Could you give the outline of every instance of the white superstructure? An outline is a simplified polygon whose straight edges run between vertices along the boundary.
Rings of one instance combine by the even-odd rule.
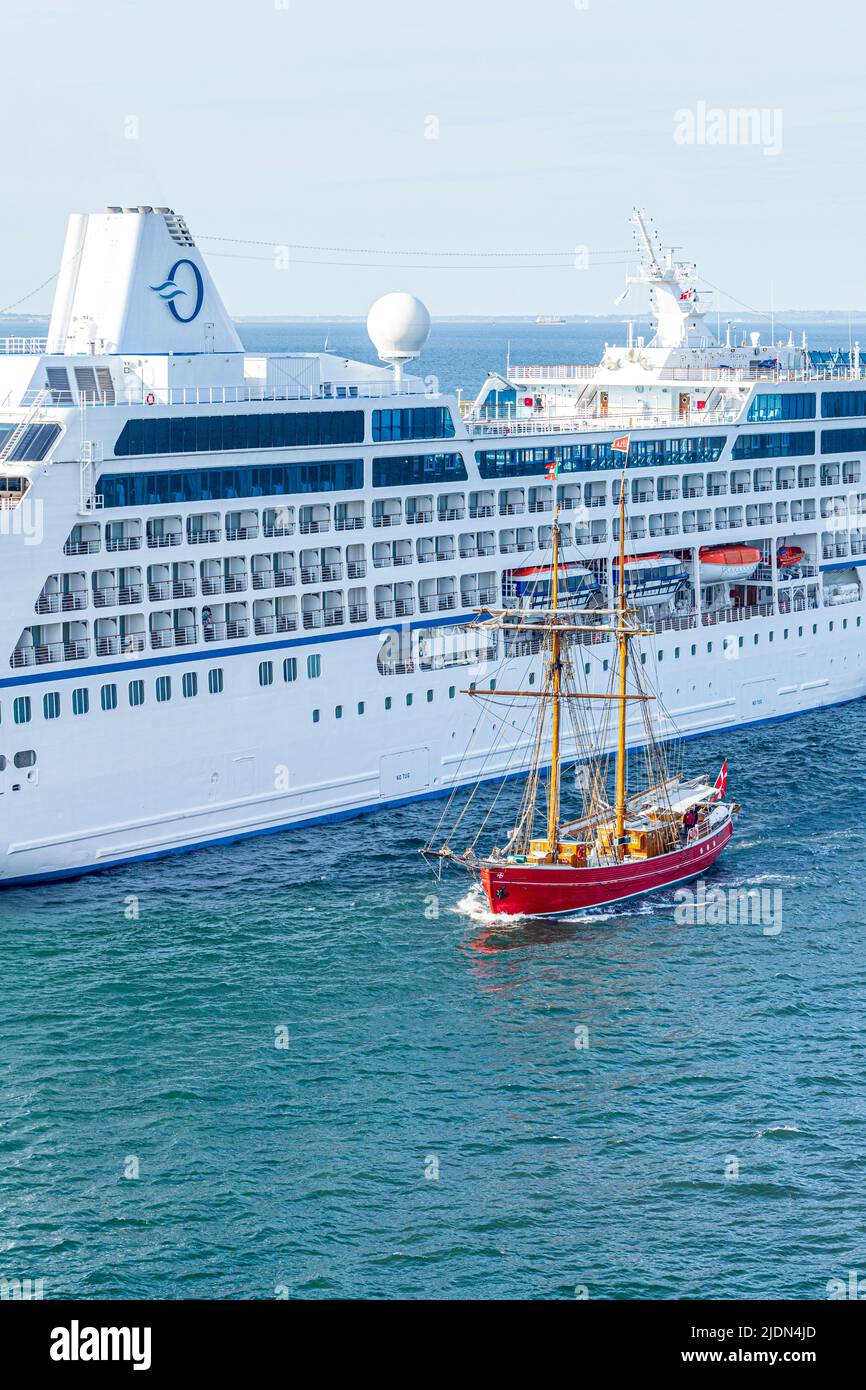
[[[370,316],[382,367],[319,353],[245,353],[184,220],[168,209],[137,208],[71,218],[47,342],[7,340],[0,367],[0,883],[59,876],[373,809],[527,766],[529,733],[492,712],[480,729],[478,707],[457,693],[471,683],[536,682],[541,659],[531,635],[504,636],[473,624],[477,608],[524,600],[543,574],[556,499],[578,601],[603,606],[613,593],[619,466],[611,441],[629,431],[628,583],[655,638],[649,653],[665,706],[686,735],[776,718],[863,695],[866,394],[858,353],[814,354],[805,345],[719,341],[705,320],[692,271],[659,248],[641,213],[633,219],[656,324],[655,337],[606,348],[600,365],[521,366],[490,377],[471,407],[430,391],[405,368],[425,347],[427,310],[409,295],[387,296]],[[603,685],[610,656],[603,640],[585,642],[585,675]]]

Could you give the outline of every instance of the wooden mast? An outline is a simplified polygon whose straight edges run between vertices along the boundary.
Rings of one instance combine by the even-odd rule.
[[[619,709],[616,775],[616,859],[624,858],[623,847],[627,790],[626,785],[626,740],[628,653],[629,636],[626,631],[625,619],[627,615],[626,596],[625,552],[625,484],[627,461],[627,454],[621,477],[619,520],[619,582],[617,644],[619,667]]]
[[[561,680],[561,639],[557,621],[558,597],[559,533],[557,504],[554,510],[552,538],[553,542],[551,604],[553,619],[551,638],[552,700],[552,736],[547,835],[548,853],[555,858],[558,851],[558,821],[560,786],[560,702]]]

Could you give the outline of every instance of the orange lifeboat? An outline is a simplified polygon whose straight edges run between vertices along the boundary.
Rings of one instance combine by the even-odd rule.
[[[801,548],[796,546],[782,546],[777,550],[776,561],[778,569],[784,569],[791,568],[800,564],[806,559],[805,551]]]
[[[700,551],[700,575],[701,583],[706,584],[741,581],[750,577],[761,563],[762,555],[758,548],[741,545],[702,547]]]

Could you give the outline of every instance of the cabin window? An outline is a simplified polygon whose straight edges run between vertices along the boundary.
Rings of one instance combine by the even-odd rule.
[[[469,480],[462,453],[447,454],[443,453],[417,456],[399,456],[373,459],[373,486],[392,488],[440,483],[463,482]]]
[[[680,659],[681,650],[678,646],[674,650],[674,659]]]
[[[320,709],[314,709],[312,713],[312,718],[314,725],[320,722]]]
[[[35,766],[37,760],[35,750],[24,750],[15,754],[13,760],[15,768],[20,769],[25,769]]]
[[[258,673],[259,683],[261,687],[268,687],[272,685],[274,676],[272,661],[264,661],[259,664]]]
[[[365,712],[365,706],[364,702],[359,702],[357,708],[357,712],[359,716],[363,716]]]
[[[208,674],[208,686],[210,694],[218,694],[222,693],[224,687],[223,668],[212,668]]]
[[[755,633],[753,637],[753,643],[754,645],[758,645],[759,641],[759,634]]]
[[[385,697],[384,706],[386,711],[390,711],[392,707],[392,697],[389,696]]]
[[[31,702],[30,697],[25,696],[15,698],[13,705],[13,716],[15,724],[22,724],[30,721],[31,717]]]
[[[406,706],[408,707],[412,706],[413,702],[413,695],[411,692],[406,694]]]
[[[831,621],[828,624],[828,630],[831,634],[834,630],[834,623],[835,622]]]
[[[89,711],[89,692],[87,688],[77,688],[73,690],[72,699],[72,704],[73,714],[77,716],[82,715],[86,715]]]
[[[738,645],[741,650],[744,646],[744,637],[739,635],[738,641]]]
[[[321,656],[318,654],[314,654],[307,657],[307,676],[311,679],[321,677]]]
[[[230,450],[280,448],[360,443],[364,440],[364,411],[320,411],[311,411],[189,417],[131,419],[123,426],[113,452],[118,457],[173,453],[222,452]],[[264,495],[291,490],[321,490],[309,488],[288,489],[265,486],[262,492],[236,491],[213,492],[221,474],[261,475],[264,469],[240,468],[131,476],[123,482],[144,482],[147,488],[141,502],[126,496],[116,502],[112,487],[106,492],[101,479],[97,490],[106,497],[105,506],[147,505],[168,500],[193,501],[205,498]],[[311,468],[314,472],[323,465],[288,464],[289,476],[300,476]],[[189,480],[197,476],[210,488],[206,491],[189,492]],[[184,495],[172,497],[157,495],[163,491],[180,489]],[[108,477],[103,482],[111,484],[122,480]],[[404,434],[388,437],[418,437]]]
[[[696,645],[693,644],[690,649],[691,656],[696,656],[697,649]]]
[[[283,676],[284,682],[289,683],[295,682],[297,678],[297,662],[296,658],[286,658],[283,663]]]
[[[60,717],[60,697],[59,692],[49,692],[44,695],[43,700],[43,715],[46,720],[52,720]]]
[[[373,412],[372,435],[374,443],[398,440],[454,438],[455,430],[450,411],[442,406],[410,409],[377,410]]]
[[[128,699],[130,707],[137,707],[143,705],[145,701],[144,681],[140,680],[134,680],[129,683],[128,690]]]
[[[449,699],[454,699],[456,695],[456,687],[452,686],[449,689]],[[532,683],[533,677],[530,677],[530,683]]]
[[[187,699],[196,697],[198,692],[198,677],[196,672],[188,672],[183,675],[182,680],[182,690],[183,698]]]
[[[103,711],[109,711],[117,709],[117,688],[115,684],[106,684],[101,687],[100,695],[101,707]]]
[[[171,698],[171,678],[168,676],[157,677],[156,684],[156,697],[158,702],[168,702]]]
[[[432,689],[428,689],[426,694],[426,698],[428,703],[433,703],[434,693]]]

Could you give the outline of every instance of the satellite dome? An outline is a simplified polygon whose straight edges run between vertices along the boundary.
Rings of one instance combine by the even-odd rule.
[[[403,292],[393,292],[379,299],[370,310],[367,322],[368,334],[381,360],[398,365],[418,357],[428,341],[431,329],[431,317],[426,307],[416,296]]]

